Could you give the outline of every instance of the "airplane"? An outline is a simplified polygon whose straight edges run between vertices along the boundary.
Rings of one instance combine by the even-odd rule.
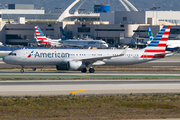
[[[3,57],[3,61],[8,64],[18,65],[22,66],[20,72],[24,73],[24,66],[39,66],[52,65],[56,66],[57,71],[58,70],[75,70],[83,72],[81,73],[86,73],[87,71],[86,67],[90,67],[89,70],[90,74],[95,72],[95,70],[92,66],[108,65],[112,65],[116,66],[121,65],[130,65],[142,63],[146,62],[163,58],[167,56],[169,56],[174,55],[169,51],[165,51],[168,39],[171,26],[164,26],[161,30],[156,36],[153,40],[146,48],[138,50],[128,49],[128,47],[125,49],[74,49],[76,50],[68,49],[26,49],[16,50],[12,52],[7,56]]]
[[[62,35],[62,39],[63,40],[59,41],[62,45],[63,43],[63,46],[70,46],[75,47],[88,48],[92,47],[101,48],[108,48],[108,45],[105,41],[101,40],[87,40],[73,39],[68,39],[68,38],[63,28],[61,26],[60,28]]]
[[[63,46],[58,42],[62,39],[51,39],[46,37],[38,26],[39,25],[35,25],[36,39],[36,40],[38,44],[38,45],[42,45],[46,47],[47,46],[51,46],[49,47],[55,46],[60,47],[58,46]]]
[[[172,49],[174,49],[180,47],[180,40],[168,40],[167,43],[167,48]],[[150,28],[148,28],[148,33],[149,41],[147,41],[147,45],[148,43],[149,45],[154,38],[153,34]]]

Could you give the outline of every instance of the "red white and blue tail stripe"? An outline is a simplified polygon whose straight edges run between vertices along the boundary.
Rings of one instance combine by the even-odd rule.
[[[39,44],[40,43],[48,43],[48,39],[46,37],[37,25],[35,25],[36,38]]]
[[[164,58],[165,56],[166,51],[165,51],[169,35],[171,27],[172,26],[164,26],[161,30],[151,42],[146,48],[145,47],[144,54],[140,57],[143,58]]]

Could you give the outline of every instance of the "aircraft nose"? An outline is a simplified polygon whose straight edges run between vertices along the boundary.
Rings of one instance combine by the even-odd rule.
[[[6,57],[5,57],[1,60],[4,62],[6,62]]]
[[[8,57],[6,56],[2,59],[3,61],[3,62],[7,63],[8,61]]]

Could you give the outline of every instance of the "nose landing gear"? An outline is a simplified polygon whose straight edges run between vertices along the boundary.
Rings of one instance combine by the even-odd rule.
[[[31,69],[34,71],[36,71],[36,68],[34,67]]]
[[[21,66],[21,68],[20,72],[23,73],[24,73],[24,66]]]

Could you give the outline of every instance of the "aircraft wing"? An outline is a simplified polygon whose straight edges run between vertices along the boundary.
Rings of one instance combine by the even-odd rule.
[[[116,56],[112,56],[98,57],[91,58],[79,59],[74,59],[74,61],[84,61],[86,64],[87,65],[94,63],[98,61],[101,61],[105,59],[110,59],[114,57],[117,57],[124,56],[128,49],[128,46],[122,53]]]

